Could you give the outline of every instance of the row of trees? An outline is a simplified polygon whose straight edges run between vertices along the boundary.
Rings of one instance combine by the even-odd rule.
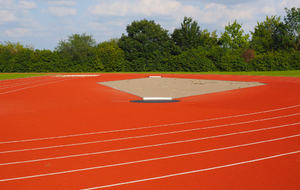
[[[76,34],[72,35],[66,40],[61,40],[58,44],[54,51],[46,50],[35,50],[31,47],[25,47],[18,43],[10,43],[8,42],[0,44],[0,72],[96,72],[100,71],[109,72],[130,71],[134,72],[147,71],[240,71],[263,70],[289,70],[300,69],[300,8],[286,9],[286,15],[282,21],[280,17],[273,16],[268,17],[262,22],[258,22],[253,31],[251,41],[249,34],[245,34],[242,29],[242,25],[236,21],[225,26],[225,30],[218,39],[216,31],[212,32],[205,30],[201,30],[197,22],[191,18],[185,17],[180,27],[175,29],[171,34],[153,21],[149,21],[145,19],[140,21],[134,21],[126,27],[127,35],[123,34],[119,39],[114,39],[97,44],[92,35],[82,34]]]

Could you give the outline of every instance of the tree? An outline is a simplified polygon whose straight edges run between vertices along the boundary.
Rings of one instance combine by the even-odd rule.
[[[291,48],[295,50],[299,50],[300,48],[300,8],[296,8],[294,7],[289,10],[288,8],[285,8],[285,10],[287,14],[288,15],[284,18],[287,32],[286,33],[289,38],[287,41],[287,42]]]
[[[181,50],[185,51],[192,48],[197,48],[197,46],[199,46],[201,42],[200,41],[201,32],[200,27],[199,27],[197,22],[195,21],[190,17],[189,18],[185,16],[182,25],[181,23],[181,28],[176,28],[172,34],[171,35],[172,39],[175,43],[176,45],[180,47]]]
[[[218,46],[218,37],[216,33],[218,32],[216,30],[211,33],[207,31],[209,30],[204,29],[206,30],[202,30],[201,33],[200,40],[202,44],[199,44],[206,48],[210,48],[216,46]]]
[[[230,22],[228,26],[225,26],[225,31],[223,34],[221,31],[221,36],[219,40],[221,44],[222,44],[224,48],[228,48],[232,50],[237,50],[248,49],[249,45],[249,41],[250,35],[248,34],[243,35],[244,31],[244,30],[240,29],[242,28],[242,24],[238,24],[236,20],[234,23],[230,24]]]
[[[133,21],[130,26],[129,24],[126,29],[128,34],[127,36],[123,34],[118,43],[119,47],[121,47],[125,53],[125,57],[127,62],[128,68],[125,70],[138,71],[143,71],[156,70],[160,67],[161,61],[166,56],[179,54],[179,48],[175,46],[169,35],[167,30],[163,29],[159,24],[157,24],[153,21],[149,21],[145,19],[140,21]]]
[[[85,33],[81,34],[74,34],[70,36],[69,35],[67,40],[61,40],[58,45],[55,49],[57,51],[65,56],[69,57],[72,61],[75,61],[80,64],[83,64],[87,62],[89,58],[88,57],[91,53],[96,44],[96,41],[94,40],[92,35],[88,35]]]
[[[104,71],[109,72],[123,71],[125,63],[125,59],[124,61],[125,56],[124,51],[117,45],[118,39],[111,39],[111,40],[103,42],[99,44],[98,45],[96,49],[97,57],[98,59],[99,57],[99,64],[100,62],[103,66]]]
[[[217,39],[216,30],[212,33],[210,33],[206,30],[201,30],[200,27],[197,22],[192,19],[191,17],[187,17],[185,16],[180,28],[176,28],[172,34],[171,35],[172,39],[175,43],[183,51],[194,48],[198,48],[200,46],[208,46],[210,47],[214,45],[217,45]]]
[[[293,52],[294,51],[299,51],[300,49],[300,8],[293,8],[289,10],[289,9],[285,8],[285,10],[287,14],[284,18],[284,22],[280,22],[277,27],[272,37],[274,42],[275,49],[277,50]]]
[[[278,31],[279,26],[282,24],[280,15],[279,17],[273,16],[269,17],[267,16],[265,21],[261,22],[257,22],[257,26],[254,28],[254,32],[251,32],[252,36],[252,39],[250,43],[250,47],[254,49],[256,52],[260,54],[278,49],[276,42],[275,35],[276,37],[276,31]]]

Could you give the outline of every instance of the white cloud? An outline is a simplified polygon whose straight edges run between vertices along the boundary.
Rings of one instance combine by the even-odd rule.
[[[21,8],[26,9],[33,9],[37,8],[37,6],[35,2],[31,1],[19,1]]]
[[[102,15],[111,16],[117,16],[140,15],[150,16],[159,15],[172,15],[174,14],[184,6],[180,3],[180,2],[172,0],[141,0],[139,1],[136,0],[132,1],[117,1],[106,3],[101,3],[94,6],[92,6],[88,8],[88,12],[93,15],[104,16]]]
[[[77,3],[74,1],[48,1],[48,4],[51,6],[75,6]]]
[[[281,7],[281,8],[285,8],[285,7],[289,8],[296,7],[300,7],[300,1],[298,0],[285,0],[280,3]]]
[[[43,10],[41,11],[50,15],[58,17],[71,16],[75,16],[77,13],[77,9],[64,7],[49,7],[48,10]]]
[[[234,4],[229,6],[221,4],[215,3],[206,4],[206,5],[202,7],[194,5],[185,5],[177,0],[144,0],[136,1],[138,0],[130,1],[112,1],[104,3],[100,3],[94,6],[88,7],[88,12],[93,15],[100,16],[136,16],[134,15],[143,16],[168,16],[172,20],[177,22],[182,20],[184,16],[191,16],[200,23],[209,24],[213,24],[220,23],[225,20],[234,22],[235,19],[242,20],[252,20],[259,12],[255,6],[248,3],[242,4]],[[275,12],[270,8],[265,10],[265,12]]]
[[[17,19],[14,14],[13,12],[6,10],[0,10],[0,23],[5,22],[7,22],[16,21]]]
[[[108,26],[107,28],[107,24],[100,23],[94,22],[89,22],[87,25],[90,30],[99,31],[109,31]]]
[[[31,36],[31,31],[30,29],[22,28],[13,28],[15,29],[6,30],[5,33],[7,36],[12,37],[24,37]]]
[[[145,14],[146,16],[155,15],[173,15],[181,9],[179,8],[183,8],[183,5],[177,1],[169,0],[142,0],[135,6],[132,7],[134,8],[133,11],[137,14]]]
[[[10,9],[14,7],[13,5],[14,5],[15,0],[0,0],[0,9]]]

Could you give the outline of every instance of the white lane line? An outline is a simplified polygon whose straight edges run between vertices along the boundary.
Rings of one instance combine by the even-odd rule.
[[[124,182],[113,184],[95,187],[83,189],[81,190],[88,190],[101,189],[106,188],[119,186],[143,182],[150,181],[167,178],[185,175],[197,173],[207,171],[225,168],[241,165],[267,160],[281,157],[291,155],[300,153],[300,149],[299,151],[290,152],[282,154],[279,154],[267,157],[260,158],[246,161],[242,162],[240,162],[224,165],[208,168],[201,169],[197,170],[189,171],[180,173],[176,173],[167,175],[149,178],[142,179],[138,180]]]
[[[43,76],[39,76],[31,77],[20,78],[12,79],[8,79],[0,80],[0,85],[5,84],[3,85],[9,84],[20,83],[29,81],[33,81],[38,79],[42,79],[51,77],[51,75],[47,75]]]
[[[57,75],[54,77],[97,77],[101,75],[84,75],[80,74],[78,75]]]
[[[155,128],[171,126],[189,124],[203,122],[219,120],[235,118],[248,116],[252,115],[256,115],[260,114],[273,112],[285,110],[289,109],[296,108],[300,107],[300,103],[299,105],[297,105],[286,107],[275,109],[257,112],[232,116],[228,116],[216,118],[200,120],[191,121],[175,123],[150,126],[134,128],[122,129],[118,130],[104,131],[88,133],[77,134],[71,135],[58,136],[54,137],[49,137],[32,139],[28,139],[11,141],[6,141],[0,142],[0,144],[18,143],[25,142],[37,141],[46,140],[56,139],[67,138],[73,137],[84,136],[99,134],[115,133],[118,132],[134,131],[138,130]]]
[[[1,151],[0,154],[9,153],[19,152],[30,151],[40,150],[56,148],[68,147],[75,146],[100,143],[107,142],[109,142],[125,140],[133,139],[150,137],[167,135],[181,133],[194,131],[201,130],[217,128],[230,126],[237,125],[246,124],[263,121],[275,119],[279,118],[277,117],[273,118],[249,121],[245,122],[241,122],[237,123],[220,125],[208,127],[200,128],[196,128],[184,130],[168,132],[163,133],[159,133],[147,135],[136,136],[120,138],[103,140],[96,141],[92,141],[80,143],[69,144],[52,146],[35,148],[23,149],[13,150],[5,151]],[[279,125],[279,128],[288,126],[296,125],[300,124],[300,122],[298,123],[288,124],[280,126]],[[267,129],[269,128],[265,128],[261,129],[256,129],[256,131],[258,131]],[[300,113],[295,114],[289,115],[290,116],[300,115]],[[278,127],[274,127],[277,128],[278,128]]]
[[[51,82],[44,83],[36,85],[31,86],[18,89],[10,91],[0,93],[0,95],[6,94],[19,91],[27,89],[36,87],[45,85],[54,83],[61,82],[73,79],[71,78],[63,80],[59,80]]]
[[[5,85],[16,84],[29,82],[33,81],[42,80],[47,80],[53,77],[50,76],[52,75],[49,75],[45,76],[32,77],[24,78],[14,79],[0,80],[0,85]]]
[[[49,78],[41,80],[29,81],[16,83],[3,85],[0,85],[0,89],[4,89],[11,88],[15,87],[22,86],[30,84],[45,82],[52,81],[57,81],[57,79]]]
[[[225,150],[242,147],[248,146],[265,143],[268,142],[277,141],[274,139],[270,139],[272,140],[256,142],[247,144],[233,146],[229,147],[225,147],[221,148],[208,150],[196,152],[180,154],[176,155],[167,156],[163,157],[159,157],[141,160],[134,161],[107,165],[78,169],[74,170],[70,170],[58,172],[42,174],[27,176],[13,178],[1,179],[0,182],[9,181],[13,181],[17,180],[35,178],[40,177],[51,176],[55,175],[71,173],[85,171],[94,170],[98,169],[114,167],[128,165],[146,162],[161,160],[169,159],[179,157],[188,156],[198,154],[220,151]],[[291,136],[289,137],[284,137],[277,140],[281,140],[295,137],[296,136]]]
[[[41,81],[29,82],[19,84],[9,85],[4,86],[0,86],[0,89],[3,90],[5,89],[18,87],[28,85],[40,83],[51,81],[59,81],[57,80],[39,80]]]
[[[54,160],[70,158],[78,157],[95,155],[102,154],[118,152],[134,150],[141,149],[157,147],[162,146],[172,145],[198,141],[216,138],[218,138],[236,135],[254,132],[257,132],[257,130],[252,130],[250,131],[246,131],[242,132],[225,134],[221,135],[205,137],[193,139],[184,140],[180,141],[176,141],[165,143],[148,145],[135,147],[119,149],[111,150],[96,152],[73,155],[72,155],[57,157],[47,158],[32,160],[21,161],[15,162],[5,163],[1,163],[0,166],[11,165],[19,164],[36,162],[50,160]],[[296,134],[298,135],[295,135],[284,137],[269,140],[254,142],[256,143],[248,143],[250,144],[232,146],[231,148],[235,148],[245,146],[270,142],[275,141],[282,140],[290,138],[299,137],[300,135],[300,134]],[[211,151],[222,150],[220,149],[212,149]],[[271,129],[269,127],[268,129],[264,129],[266,130],[270,130]],[[278,128],[280,127],[275,127],[275,129]],[[224,149],[229,149],[228,147]],[[274,127],[271,128],[272,129],[274,129]],[[210,150],[207,151],[210,152]],[[198,151],[197,154],[199,153]]]

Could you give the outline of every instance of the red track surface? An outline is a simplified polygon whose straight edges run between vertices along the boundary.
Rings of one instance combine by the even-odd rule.
[[[129,101],[141,98],[97,84],[97,82],[147,77],[145,74],[103,74],[97,77],[75,78],[59,78],[51,76],[0,81],[0,189],[125,189],[247,189],[300,189],[300,78],[251,76],[187,75],[162,75],[169,77],[262,82],[268,85],[217,93],[181,98],[179,103],[150,104],[129,103]]]

